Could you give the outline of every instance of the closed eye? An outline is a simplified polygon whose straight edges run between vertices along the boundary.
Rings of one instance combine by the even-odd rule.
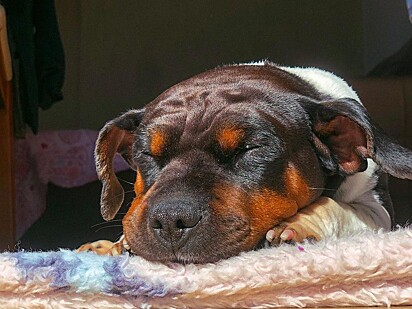
[[[153,162],[157,164],[157,166],[161,168],[162,167],[165,165],[165,161],[166,159],[164,155],[161,155],[155,154],[150,151],[146,150],[143,150],[139,152],[140,156],[142,156],[146,158],[146,161]]]
[[[220,162],[224,164],[228,164],[235,163],[239,160],[245,155],[253,150],[263,147],[259,145],[243,145],[245,146],[241,146],[234,149],[229,152],[222,152],[219,157],[220,157]]]
[[[140,153],[146,156],[154,157],[153,156],[153,154],[149,151],[141,151]]]
[[[236,154],[243,154],[247,152],[261,147],[262,146],[254,145],[244,145],[246,146],[236,148],[235,151]]]
[[[257,145],[246,145],[246,146],[238,148],[235,154],[236,159],[237,159],[241,156],[245,155],[247,153],[252,151],[253,150],[261,148],[263,146]]]

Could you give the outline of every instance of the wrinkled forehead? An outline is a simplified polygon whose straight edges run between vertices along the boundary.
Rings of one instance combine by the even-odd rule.
[[[152,102],[148,105],[157,108],[169,108],[183,107],[188,109],[198,107],[202,102],[205,107],[225,107],[223,106],[244,102],[250,100],[250,98],[265,95],[253,81],[232,81],[224,83],[219,83],[217,79],[200,79],[192,78],[192,79],[182,82],[168,89],[160,95]]]
[[[190,131],[194,134],[207,131],[217,127],[238,127],[242,128],[257,127],[265,123],[275,127],[282,127],[289,128],[300,127],[298,123],[300,117],[304,112],[293,94],[277,91],[272,88],[270,92],[263,89],[249,85],[234,85],[205,86],[193,85],[189,87],[177,87],[165,93],[148,105],[142,124],[146,128],[165,126],[180,127]]]
[[[191,93],[181,93],[175,96],[169,97],[154,104],[148,110],[142,122],[143,125],[189,124],[194,124],[197,129],[202,131],[207,130],[210,126],[214,125],[216,121],[234,122],[239,123],[258,115],[251,115],[250,113],[256,114],[258,109],[252,108],[250,100],[246,98],[235,100],[228,98],[240,94],[240,90],[221,89],[217,91],[211,91],[207,89],[200,89],[196,92],[192,89]]]
[[[187,123],[194,119],[200,127],[205,123],[209,124],[220,113],[229,111],[236,114],[258,110],[277,116],[296,114],[295,109],[300,107],[293,98],[299,96],[307,96],[309,92],[308,87],[301,80],[286,72],[271,66],[260,67],[246,66],[229,66],[207,71],[177,84],[164,92],[147,106],[144,122],[151,121],[164,121],[172,117],[185,118]]]

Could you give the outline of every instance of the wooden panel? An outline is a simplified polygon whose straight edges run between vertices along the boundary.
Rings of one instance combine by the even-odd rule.
[[[0,250],[9,249],[13,248],[15,237],[14,204],[14,189],[13,166],[13,127],[12,104],[13,100],[12,93],[12,68],[7,35],[6,22],[6,14],[4,8],[0,5],[0,92],[2,104],[0,104]]]
[[[0,192],[0,250],[9,249],[13,248],[15,239],[14,208],[14,187],[12,151],[13,147],[12,108],[12,87],[11,82],[2,82],[0,89],[5,103],[0,109]]]

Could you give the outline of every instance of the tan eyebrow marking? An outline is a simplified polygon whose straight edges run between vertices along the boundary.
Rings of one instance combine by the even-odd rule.
[[[217,136],[219,144],[222,148],[225,151],[229,151],[234,149],[239,146],[239,144],[245,133],[243,129],[239,128],[224,128],[219,132]]]
[[[166,134],[162,131],[155,131],[151,134],[150,139],[151,137],[150,146],[150,151],[153,156],[161,156],[164,150],[166,142]]]

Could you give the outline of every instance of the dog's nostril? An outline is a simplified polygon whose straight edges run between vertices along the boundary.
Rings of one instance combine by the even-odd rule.
[[[176,227],[179,229],[185,229],[192,228],[198,224],[201,219],[201,217],[193,216],[192,217],[183,219],[178,219],[176,222]]]
[[[179,219],[176,223],[176,227],[179,229],[183,229],[186,228],[186,227],[183,221]]]
[[[151,225],[152,228],[155,229],[161,229],[163,228],[162,223],[158,220],[154,220]]]

